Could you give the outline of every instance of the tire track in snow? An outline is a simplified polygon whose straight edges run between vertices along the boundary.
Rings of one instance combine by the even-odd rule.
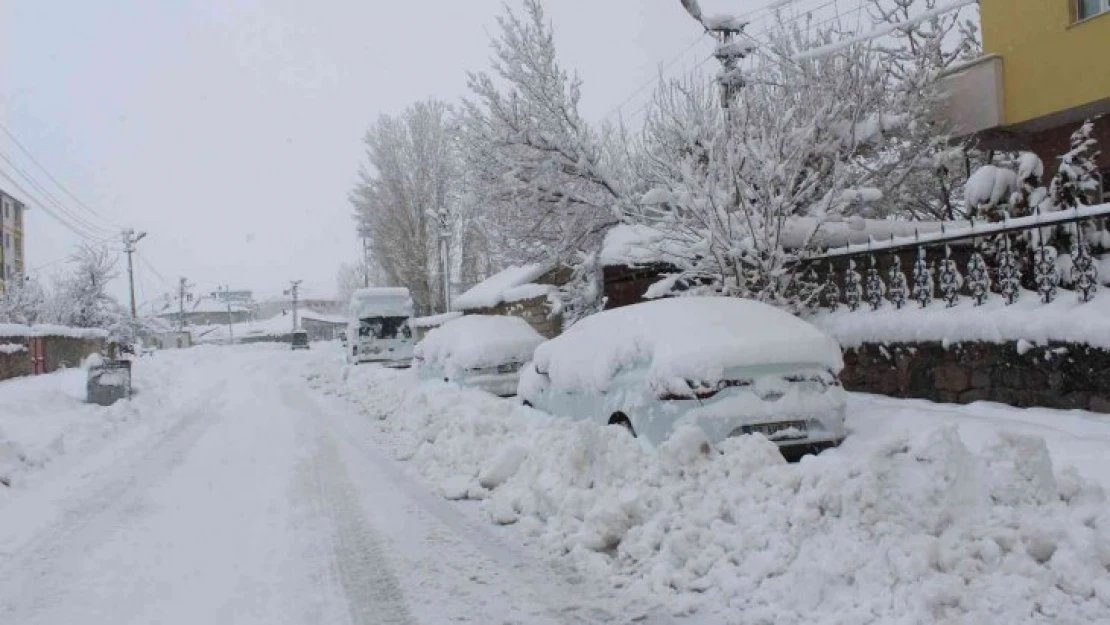
[[[147,489],[157,483],[185,460],[189,451],[216,420],[212,401],[228,383],[224,381],[205,395],[208,399],[185,413],[177,422],[156,436],[143,453],[105,472],[98,488],[66,507],[53,522],[39,530],[10,554],[0,556],[0,580],[14,580],[11,585],[0,586],[0,615],[13,610],[16,603],[36,609],[48,606],[54,594],[60,590],[49,585],[45,580],[53,580],[53,586],[61,585],[50,572],[60,565],[68,553],[81,550],[84,546],[95,543],[91,538],[112,531],[140,501]]]
[[[316,495],[334,526],[333,557],[339,580],[345,596],[352,625],[415,625],[403,591],[384,552],[381,541],[363,513],[358,494],[339,455],[334,439],[327,433],[321,435],[318,452],[314,462]]]
[[[573,571],[563,563],[545,563],[541,566],[497,536],[493,527],[463,514],[450,502],[429,490],[428,486],[409,475],[376,440],[371,422],[359,418],[355,410],[338,411],[316,408],[316,412],[324,416],[348,449],[370,465],[369,469],[380,475],[406,502],[406,514],[440,525],[458,542],[471,548],[498,565],[511,576],[518,589],[526,591],[530,599],[544,606],[547,618],[569,625],[633,622],[644,625],[671,625],[676,622],[666,614],[644,613],[618,615],[607,604],[608,598],[600,595],[583,576]],[[327,401],[339,402],[347,406],[354,406],[340,398],[332,398]]]

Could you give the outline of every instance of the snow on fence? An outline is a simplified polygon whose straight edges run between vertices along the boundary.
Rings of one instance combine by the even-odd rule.
[[[1091,302],[1099,286],[1099,265],[1106,262],[1093,254],[1092,247],[1110,251],[1110,233],[1105,230],[1104,219],[1110,216],[1110,203],[993,222],[968,222],[967,226],[876,241],[830,249],[804,258],[800,263],[801,283],[810,286],[811,306],[835,310],[845,304],[852,312],[865,305],[876,311],[885,306],[903,309],[913,300],[923,309],[939,296],[950,307],[956,307],[962,298],[969,298],[979,307],[995,295],[1000,295],[1008,306],[1018,301],[1024,290],[1035,291],[1045,305],[1057,299],[1060,288],[1073,290],[1081,303]],[[1062,254],[1055,245],[1070,242],[1070,248]]]

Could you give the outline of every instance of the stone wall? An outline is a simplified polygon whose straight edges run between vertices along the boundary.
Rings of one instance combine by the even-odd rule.
[[[1110,351],[1078,344],[1056,343],[1034,346],[1024,341],[1003,343],[962,343],[945,345],[937,341],[909,344],[868,344],[845,350],[842,380],[848,390],[906,398],[916,398],[951,403],[969,403],[977,401],[992,401],[1019,407],[1037,407],[1090,410],[1110,414]]]
[[[9,354],[0,351],[0,381],[32,374],[30,355],[27,350],[28,342],[26,338],[8,338],[0,337],[0,344],[17,345],[23,346],[25,351]]]
[[[96,353],[102,353],[106,346],[106,341],[99,339],[81,339],[62,337],[45,337],[45,369],[47,373],[63,368],[71,368],[80,366],[83,360],[90,355]]]

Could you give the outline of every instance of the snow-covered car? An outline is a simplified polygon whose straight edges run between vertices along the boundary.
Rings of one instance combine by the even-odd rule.
[[[536,347],[545,339],[521,318],[507,316],[468,315],[448,322],[430,332],[414,349],[414,360],[420,379],[441,380],[479,388],[496,395],[506,397],[516,394],[520,371],[531,358]]]
[[[522,374],[518,394],[529,405],[555,415],[625,426],[634,434],[658,446],[683,424],[701,426],[711,443],[733,436],[758,433],[777,443],[785,456],[798,456],[840,444],[845,436],[845,394],[837,377],[843,366],[840,345],[832,338],[799,318],[761,303],[744,299],[691,297],[652,301],[606,311],[582,320],[560,336],[538,347],[533,362]]]

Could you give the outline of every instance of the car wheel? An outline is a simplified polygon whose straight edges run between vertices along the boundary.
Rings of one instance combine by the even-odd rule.
[[[608,425],[615,425],[624,427],[635,438],[637,435],[634,428],[628,416],[623,413],[619,412],[613,414],[608,421]]]

